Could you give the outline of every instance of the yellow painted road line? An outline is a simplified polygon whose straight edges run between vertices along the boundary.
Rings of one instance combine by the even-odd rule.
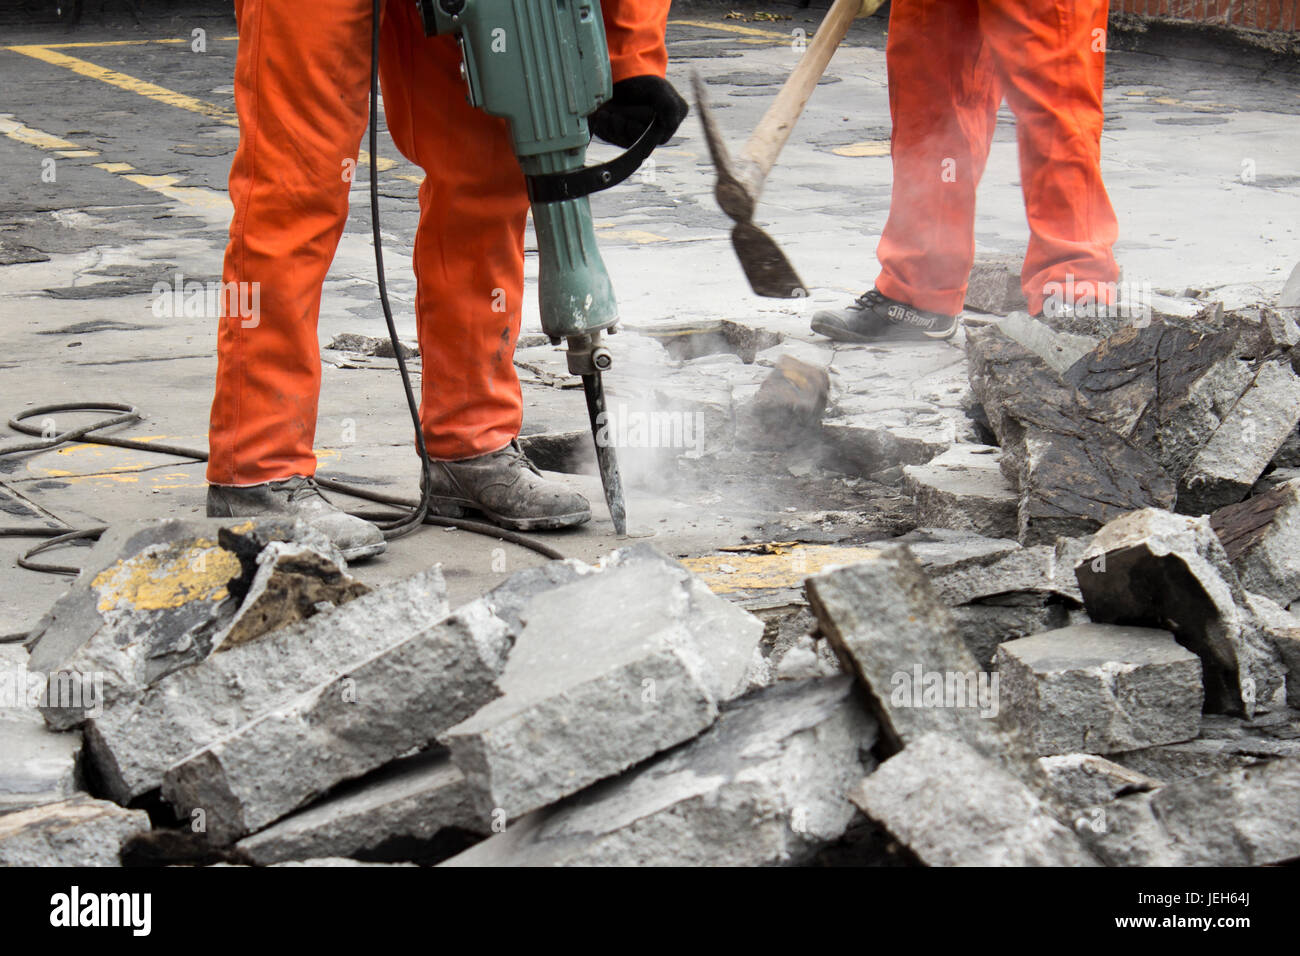
[[[708,29],[737,34],[745,36],[766,38],[789,42],[792,38],[791,34],[757,28],[741,26],[735,23],[692,20],[669,20],[668,24]]]
[[[171,106],[183,109],[218,120],[227,125],[238,127],[237,115],[233,111],[108,68],[102,67],[85,60],[56,52],[48,46],[29,45],[4,48],[28,56],[49,64],[66,68],[82,76],[100,81]],[[397,161],[380,156],[374,165],[381,172],[397,167]],[[358,157],[358,164],[370,165],[370,154],[362,149]],[[121,41],[127,43],[136,41]]]
[[[188,44],[192,43],[192,38],[166,38],[164,39],[151,39],[108,41],[93,41],[40,44],[47,49],[98,48],[156,44]],[[214,38],[222,42],[237,41],[238,37],[232,36]],[[6,47],[6,49],[14,49],[14,47]]]
[[[29,45],[6,47],[10,50],[50,64],[68,69],[82,76],[100,81],[159,102],[210,117],[231,125],[237,125],[237,119],[233,112],[224,108],[111,69],[99,66],[88,61],[55,51],[43,46]]]
[[[127,163],[103,162],[92,164],[97,168],[116,175],[165,197],[197,209],[229,211],[231,204],[227,194],[202,187],[181,185],[181,178],[174,176],[125,175],[134,172],[134,167]],[[60,156],[100,156],[97,151],[85,149],[77,144],[19,122],[10,114],[0,114],[0,133],[18,142],[54,153]]]

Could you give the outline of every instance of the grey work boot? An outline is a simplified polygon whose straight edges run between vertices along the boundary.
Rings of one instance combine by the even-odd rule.
[[[883,341],[903,341],[946,340],[953,337],[958,327],[957,317],[918,309],[904,303],[888,298],[873,288],[844,309],[819,311],[813,316],[811,327],[813,331],[825,335],[835,341],[865,343]]]
[[[241,487],[209,485],[207,495],[207,516],[217,518],[280,515],[295,517],[324,534],[349,562],[369,558],[384,552],[386,545],[382,532],[372,523],[343,512],[324,497],[314,479],[296,475],[288,479]]]
[[[460,461],[431,461],[431,508],[437,514],[453,517],[463,516],[467,510],[477,511],[499,526],[518,531],[551,530],[580,525],[591,518],[590,504],[582,495],[569,491],[557,482],[544,478],[523,452],[517,441],[513,441],[500,451]]]

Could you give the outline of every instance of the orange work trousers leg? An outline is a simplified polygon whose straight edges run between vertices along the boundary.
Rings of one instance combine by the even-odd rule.
[[[316,472],[313,448],[321,373],[317,325],[322,285],[347,220],[350,182],[345,174],[355,162],[368,114],[371,0],[235,0],[240,37],[235,70],[235,92],[241,135],[229,178],[234,210],[222,279],[242,291],[244,301],[258,303],[255,317],[226,308],[218,331],[218,369],[210,422],[208,480],[215,484],[246,485]]]
[[[425,38],[413,2],[389,3],[385,16],[381,70],[385,117],[398,150],[425,171],[414,255],[417,289],[416,309],[423,367],[421,413],[427,449],[434,460],[459,460],[498,450],[518,436],[522,418],[522,395],[512,357],[520,326],[524,281],[524,230],[529,205],[523,175],[513,150],[507,122],[468,105],[456,41],[446,36]]]
[[[1113,282],[1119,274],[1111,252],[1117,233],[1116,220],[1102,182],[1099,163],[1105,52],[1093,32],[1106,24],[1107,0],[894,0],[887,51],[891,108],[894,179],[890,215],[877,252],[883,270],[875,285],[882,293],[925,309],[951,314],[961,311],[974,252],[975,191],[984,168],[1003,91],[1017,117],[1022,185],[1031,235],[1021,283],[1034,313],[1042,309],[1045,286],[1056,281]]]

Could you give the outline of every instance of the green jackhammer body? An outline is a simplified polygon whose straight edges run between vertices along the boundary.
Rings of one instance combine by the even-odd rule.
[[[612,79],[599,0],[416,0],[427,34],[454,34],[460,45],[469,102],[508,121],[516,154],[531,188],[533,221],[539,249],[539,301],[542,331],[555,343],[566,340],[569,371],[583,379],[606,500],[618,534],[626,533],[621,484],[613,448],[599,439],[606,409],[601,374],[611,366],[610,354],[601,343],[602,332],[613,331],[619,315],[612,285],[597,246],[588,197],[579,187],[570,196],[564,183],[543,201],[534,194],[534,184],[549,178],[551,184],[584,169],[589,139],[587,117],[611,97]]]

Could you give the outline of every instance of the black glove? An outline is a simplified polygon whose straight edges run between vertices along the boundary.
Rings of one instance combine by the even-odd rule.
[[[613,84],[612,97],[589,117],[589,127],[594,136],[625,149],[631,147],[653,120],[658,119],[662,131],[657,145],[665,144],[674,134],[689,110],[688,104],[666,79],[653,75],[629,77]]]

